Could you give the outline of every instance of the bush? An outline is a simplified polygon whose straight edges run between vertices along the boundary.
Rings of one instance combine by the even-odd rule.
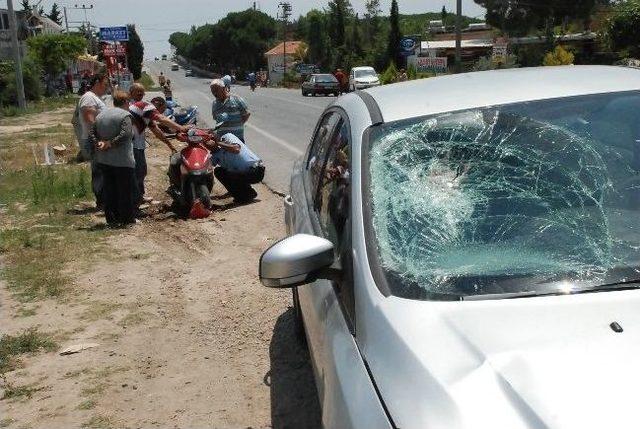
[[[482,71],[500,69],[505,69],[514,68],[518,67],[517,61],[517,57],[514,55],[508,55],[504,62],[498,61],[492,57],[481,57],[476,63],[473,68],[474,71]]]
[[[10,106],[17,105],[17,92],[16,85],[15,64],[11,61],[0,62],[0,106]],[[35,62],[27,58],[23,62],[23,78],[26,100],[35,101],[41,98],[43,90],[41,80],[41,69]]]
[[[393,61],[389,63],[389,64],[385,71],[381,74],[380,79],[381,84],[384,85],[396,82],[398,71]]]
[[[640,33],[638,29],[640,26],[640,0],[623,0],[615,3],[611,17],[608,20],[606,26],[606,38],[612,50],[618,52],[623,56],[640,57]]]
[[[534,45],[528,45],[514,46],[514,54],[516,55],[518,64],[523,67],[536,67],[542,65],[543,60],[545,55],[545,49],[544,45],[532,44]]]
[[[544,66],[572,65],[574,61],[574,54],[564,49],[561,45],[557,45],[553,51],[549,52],[544,56],[543,63]]]

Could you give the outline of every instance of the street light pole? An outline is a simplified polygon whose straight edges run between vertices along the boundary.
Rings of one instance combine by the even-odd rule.
[[[26,109],[26,100],[25,96],[21,56],[19,48],[16,17],[13,7],[13,0],[7,0],[11,38],[12,48],[14,56],[16,80],[16,84],[18,107],[21,109]]]
[[[280,2],[278,6],[282,8],[282,12],[281,16],[283,20],[283,86],[286,86],[286,51],[287,29],[287,23],[288,19],[291,14],[292,8],[291,4],[288,2]]]
[[[66,32],[68,35],[69,31],[69,26],[67,12],[67,8],[65,5],[63,8],[65,22]]]
[[[460,73],[462,71],[461,58],[461,32],[462,10],[462,0],[456,0],[456,12],[455,29],[456,33],[455,44],[455,58],[456,66],[455,64],[456,73]]]

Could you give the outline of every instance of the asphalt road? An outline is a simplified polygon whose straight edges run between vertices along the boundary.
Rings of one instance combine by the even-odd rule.
[[[303,97],[299,90],[267,88],[258,88],[253,93],[248,86],[232,85],[232,92],[244,98],[252,114],[245,126],[245,137],[247,145],[263,159],[267,168],[264,182],[274,190],[285,193],[288,191],[290,174],[294,161],[303,154],[309,142],[315,126],[322,112],[335,98],[334,96]],[[156,61],[146,63],[150,73],[155,77],[162,71],[172,83],[173,96],[182,106],[195,105],[199,107],[199,123],[209,126],[214,125],[211,113],[212,96],[209,89],[210,80],[197,77],[185,77],[183,68],[177,71],[170,71],[170,61]]]

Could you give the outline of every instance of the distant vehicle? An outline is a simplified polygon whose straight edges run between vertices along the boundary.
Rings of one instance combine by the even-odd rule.
[[[340,92],[338,80],[332,74],[312,74],[307,81],[303,82],[301,90],[303,96],[322,94],[326,95],[331,94],[337,96]]]
[[[164,54],[161,56],[162,60],[167,60],[167,56],[168,55]]]
[[[408,82],[347,94],[328,107],[319,120],[309,146],[292,170],[290,194],[283,199],[287,237],[265,252],[260,261],[259,275],[264,286],[292,288],[294,327],[308,343],[325,428],[456,428],[635,429],[638,425],[636,391],[640,374],[636,359],[640,337],[639,209],[640,165],[640,71],[623,67],[575,66],[512,69],[460,74]]]
[[[185,77],[190,77],[194,75],[193,70],[189,69],[186,69],[185,72]]]
[[[379,77],[373,67],[365,66],[360,67],[356,67],[352,68],[350,73],[349,80],[349,90],[352,91],[369,88],[380,85]]]
[[[155,61],[159,61],[159,57],[155,57],[154,59]]]
[[[174,71],[180,70],[179,69],[179,65],[177,63],[173,63],[171,66],[171,70]]]

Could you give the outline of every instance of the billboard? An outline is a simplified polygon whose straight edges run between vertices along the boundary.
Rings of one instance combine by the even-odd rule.
[[[128,41],[129,39],[128,30],[126,26],[121,26],[117,27],[100,27],[99,37],[101,41]]]
[[[409,56],[414,55],[416,46],[416,42],[413,38],[407,37],[405,37],[400,40],[400,55],[403,56]]]
[[[416,60],[416,68],[418,72],[438,72],[442,73],[447,72],[447,57],[417,57]]]

